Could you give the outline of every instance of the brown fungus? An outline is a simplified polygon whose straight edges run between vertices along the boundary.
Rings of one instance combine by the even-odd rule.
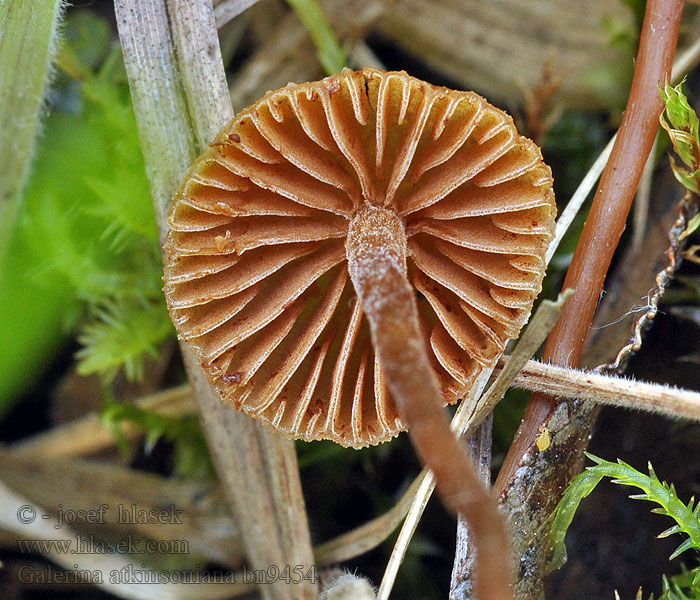
[[[528,317],[544,273],[544,254],[553,232],[554,207],[550,173],[537,146],[518,135],[510,118],[475,94],[432,86],[400,72],[365,71],[345,71],[322,81],[289,86],[271,93],[235,116],[191,169],[171,206],[166,251],[165,292],[176,329],[195,351],[223,401],[298,439],[331,439],[345,446],[361,447],[390,439],[405,428],[379,368],[365,313],[350,279],[358,283],[347,257],[366,251],[383,254],[403,270],[416,291],[419,322],[445,403],[460,399],[483,367],[494,365],[508,339],[516,336]],[[377,247],[386,228],[387,245]]]
[[[542,285],[545,252],[553,233],[555,209],[550,171],[535,144],[517,134],[511,118],[473,93],[432,86],[402,72],[346,71],[318,82],[291,85],[269,93],[235,117],[191,168],[170,209],[165,268],[165,294],[177,331],[191,345],[223,401],[289,435],[307,440],[330,439],[346,446],[360,447],[388,440],[407,426],[421,458],[432,470],[447,506],[466,515],[477,536],[488,537],[488,522],[499,521],[494,503],[464,497],[463,490],[479,485],[465,461],[439,460],[451,442],[440,435],[433,414],[464,395],[482,368],[494,366],[508,339],[517,336]],[[507,581],[494,595],[483,592],[490,579],[504,577],[477,564],[478,597],[506,598]],[[497,563],[508,549],[485,541],[476,558]]]

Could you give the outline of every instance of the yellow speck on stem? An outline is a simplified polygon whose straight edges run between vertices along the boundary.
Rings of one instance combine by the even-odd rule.
[[[545,450],[550,446],[551,440],[549,430],[546,426],[542,425],[539,429],[539,432],[536,439],[536,445],[539,452],[543,452]]]

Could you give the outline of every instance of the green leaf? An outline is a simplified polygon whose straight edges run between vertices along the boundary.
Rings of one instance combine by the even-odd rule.
[[[698,180],[700,176],[700,140],[699,135],[700,121],[682,91],[682,82],[676,86],[670,86],[667,81],[664,87],[658,90],[666,107],[659,118],[661,126],[666,130],[676,153],[686,167],[679,166],[671,157],[671,166],[675,177],[681,184],[695,194],[699,193]]]
[[[141,429],[147,435],[146,448],[153,447],[159,438],[163,437],[174,445],[174,460],[173,469],[176,475],[192,479],[213,478],[215,474],[201,426],[197,416],[170,416],[143,409],[132,403],[118,403],[107,392],[105,406],[101,414],[101,422],[116,438],[123,452],[127,450],[126,442],[122,429],[122,424],[129,423]]]
[[[649,462],[649,475],[641,473],[626,463],[618,459],[616,464],[587,453],[588,457],[596,463],[572,480],[556,509],[550,533],[550,540],[554,553],[551,568],[558,568],[566,559],[566,551],[564,543],[565,534],[582,499],[592,492],[596,485],[605,477],[611,478],[613,483],[639,488],[643,493],[631,497],[654,502],[661,505],[652,511],[671,517],[676,521],[676,526],[662,533],[660,537],[682,532],[688,536],[670,558],[673,558],[690,549],[700,550],[700,521],[693,511],[693,498],[686,506],[677,496],[673,486],[660,482]]]
[[[672,86],[666,83],[663,89],[659,90],[665,105],[665,119],[670,127],[676,130],[687,132],[691,142],[697,139],[699,124],[698,118],[682,91],[683,80],[677,86]]]
[[[553,549],[553,556],[549,568],[553,570],[563,565],[567,561],[566,547],[564,542],[566,534],[581,500],[590,494],[602,479],[604,474],[589,468],[585,470],[571,481],[556,509],[550,532],[550,542]],[[593,460],[597,460],[595,456],[586,454]]]

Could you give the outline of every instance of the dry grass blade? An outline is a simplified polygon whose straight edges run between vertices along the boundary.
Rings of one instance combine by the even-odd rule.
[[[91,413],[71,422],[57,426],[11,445],[12,450],[25,456],[51,456],[55,458],[88,456],[115,446],[115,436],[103,426],[99,413]],[[186,415],[196,412],[196,405],[192,398],[192,389],[186,384],[140,398],[134,401],[135,405],[142,409],[164,415]],[[127,440],[142,434],[142,431],[125,423],[121,431]]]
[[[217,28],[221,28],[248,8],[257,2],[259,0],[215,0],[213,12]]]
[[[17,443],[10,448],[21,458],[45,457],[49,455],[56,459],[81,457],[115,447],[115,440],[112,434],[104,429],[97,414],[90,414],[74,422],[54,428],[46,432]],[[387,539],[404,519],[418,488],[419,480],[414,480],[395,505],[384,514],[348,532],[314,547],[314,555],[319,566],[326,566],[349,560],[374,548]],[[184,415],[196,412],[197,407],[192,397],[190,386],[185,385],[148,396],[136,402],[139,407],[165,415]],[[170,497],[188,492],[181,485],[173,483],[173,490],[166,489],[162,492]],[[127,429],[123,432],[127,438],[141,432]],[[162,479],[161,484],[168,488],[170,479]],[[123,483],[125,490],[139,486]],[[97,476],[97,480],[104,481],[104,476]],[[158,493],[158,486],[153,488],[154,493]],[[81,494],[80,488],[76,486],[76,492]]]
[[[647,383],[634,380],[545,364],[530,360],[514,379],[513,383],[515,387],[545,393],[562,398],[583,400],[630,409],[644,410],[676,418],[683,418],[700,421],[700,393],[657,384]]]
[[[573,291],[567,289],[563,291],[555,302],[544,300],[541,304],[526,330],[520,339],[507,365],[503,368],[490,388],[478,400],[463,428],[459,427],[461,434],[472,433],[492,410],[501,399],[517,375],[542,344],[560,316],[563,304]]]
[[[115,4],[120,35],[161,237],[167,232],[165,213],[175,190],[202,145],[232,114],[223,86],[224,76],[211,6],[206,3],[170,2],[167,6],[161,1],[138,2],[119,0]],[[216,467],[227,495],[240,522],[252,567],[265,569],[272,565],[312,565],[305,511],[295,512],[284,502],[294,497],[293,508],[298,510],[303,504],[298,483],[293,444],[286,440],[266,440],[270,434],[246,417],[223,406],[207,382],[197,360],[183,344],[183,354]],[[314,586],[308,581],[294,589],[282,582],[262,587],[261,592],[265,598],[312,598],[315,594]],[[212,102],[203,106],[197,99],[198,94]]]
[[[387,600],[390,596],[397,574],[411,539],[430,498],[435,488],[435,479],[430,471],[424,468],[412,485],[411,488],[418,482],[417,488],[396,541],[377,593],[377,600]]]
[[[0,460],[3,466],[0,479],[15,491],[29,500],[43,505],[47,514],[57,516],[65,514],[59,507],[70,507],[70,511],[90,511],[102,506],[104,518],[88,526],[90,535],[124,538],[131,536],[139,548],[153,540],[162,541],[177,554],[191,553],[203,556],[216,563],[232,567],[239,567],[245,559],[238,529],[215,482],[180,481],[111,464],[52,457],[50,453],[39,456],[26,456],[0,447]],[[123,508],[133,514],[157,514],[170,505],[177,519],[154,523],[121,518]]]
[[[469,530],[467,521],[459,517],[457,525],[456,546],[450,585],[450,598],[457,598],[464,596],[470,598],[474,596],[473,574],[475,565],[473,549],[475,545]],[[492,439],[492,431],[493,419],[490,413],[483,422],[469,438],[467,443],[472,460],[479,470],[479,474],[485,485],[489,486],[491,479]]]

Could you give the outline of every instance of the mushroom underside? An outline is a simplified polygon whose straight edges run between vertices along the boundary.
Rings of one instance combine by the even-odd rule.
[[[289,86],[273,92],[235,116],[192,167],[169,212],[170,232],[166,243],[165,292],[173,321],[200,359],[223,401],[298,439],[331,439],[343,445],[358,447],[387,440],[405,428],[382,373],[366,315],[350,275],[348,234],[359,215],[368,210],[391,216],[405,242],[399,262],[413,289],[421,336],[444,403],[462,398],[482,368],[494,365],[509,338],[515,337],[528,317],[544,274],[544,254],[552,235],[555,209],[549,171],[535,145],[517,134],[510,118],[475,94],[435,87],[401,73],[365,69],[359,73],[348,70],[319,82]]]

